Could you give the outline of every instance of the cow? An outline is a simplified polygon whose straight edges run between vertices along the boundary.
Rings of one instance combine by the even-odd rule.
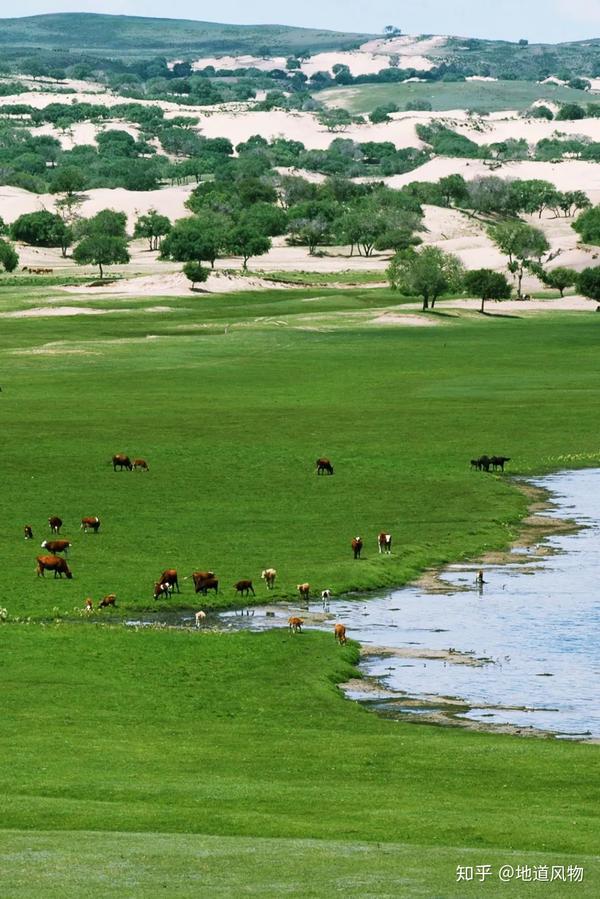
[[[126,454],[118,453],[113,456],[112,459],[113,470],[116,471],[117,467],[121,470],[125,468],[131,471],[133,467],[130,458]]]
[[[340,623],[336,623],[334,626],[334,634],[336,641],[342,645],[347,642],[346,629],[344,625]]]
[[[153,598],[156,600],[160,598],[170,598],[172,594],[172,589],[171,584],[167,581],[163,582],[156,582],[154,585]]]
[[[134,459],[132,464],[133,470],[149,471],[149,467],[147,463],[144,459],[138,458],[139,459]]]
[[[390,533],[381,532],[378,536],[378,543],[379,553],[391,554],[392,537]]]
[[[302,627],[305,621],[299,617],[293,616],[288,619],[288,625],[292,634],[297,633],[302,631]]]
[[[476,460],[478,466],[478,470],[483,470],[489,473],[491,463],[491,459],[487,455],[483,455]]]
[[[335,471],[331,462],[328,458],[319,458],[316,462],[317,476],[325,473],[329,475],[333,475]]]
[[[41,548],[45,549],[49,552],[53,554],[63,553],[68,554],[68,549],[72,546],[71,542],[65,539],[59,540],[44,540],[41,544]]]
[[[201,624],[205,619],[206,617],[206,613],[202,610],[200,610],[195,613],[195,619],[196,627],[199,628]]]
[[[310,583],[297,584],[297,589],[300,595],[303,599],[309,600],[310,592]]]
[[[163,571],[159,579],[158,583],[160,584],[168,582],[171,588],[171,593],[175,587],[178,593],[180,593],[177,571],[174,569],[168,569]]]
[[[83,529],[84,533],[86,533],[89,531],[98,532],[101,523],[99,518],[96,516],[94,517],[85,517],[81,519],[80,529]]]
[[[234,584],[234,589],[243,596],[248,596],[250,591],[255,597],[255,593],[252,581],[248,579],[241,579]]]
[[[48,520],[49,526],[52,533],[60,533],[60,530],[63,524],[62,520],[57,516],[51,516]]]
[[[33,534],[32,527],[29,525],[25,525],[23,530],[24,532],[24,540],[33,539],[34,535]]]
[[[216,580],[214,572],[210,571],[196,571],[192,573],[192,577],[194,584],[196,593],[205,593],[205,583]]]
[[[54,571],[54,575],[55,579],[65,574],[68,579],[72,579],[72,574],[65,560],[61,557],[53,555],[47,556],[39,556],[36,560],[37,564],[36,569],[38,577],[40,576],[45,577],[45,570]]]
[[[277,575],[276,569],[272,568],[268,568],[263,570],[261,574],[261,578],[265,581],[266,585],[269,590],[273,589],[275,580]]]
[[[325,589],[321,591],[321,599],[323,603],[323,604],[327,604],[331,598],[332,594],[331,590],[327,589]]]
[[[360,559],[363,546],[363,542],[361,537],[357,536],[352,540],[351,545],[353,551],[354,559]]]
[[[214,590],[215,594],[218,594],[219,580],[215,577],[211,577],[205,579],[200,585],[196,585],[196,593],[200,592],[206,596],[209,590]]]
[[[90,598],[86,598],[85,603],[85,609],[88,613],[93,611],[93,600]]]
[[[510,457],[496,456],[492,456],[490,459],[490,463],[494,471],[500,468],[504,473],[504,467],[506,462],[510,461]]]
[[[470,461],[470,465],[472,469],[481,470],[481,464],[479,459],[471,459]]]
[[[98,604],[98,608],[105,608],[111,606],[116,607],[116,594],[109,594],[104,597]]]
[[[479,570],[476,575],[475,582],[478,587],[483,587],[483,586],[485,582],[484,577],[483,570]]]

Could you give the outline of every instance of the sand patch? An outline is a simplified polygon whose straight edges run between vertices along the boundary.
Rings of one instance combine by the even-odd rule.
[[[79,306],[48,306],[46,307],[36,307],[24,310],[0,313],[0,317],[5,318],[27,318],[50,317],[66,317],[80,315],[99,315],[111,313],[116,310],[108,309],[96,309],[91,307]]]
[[[236,291],[272,289],[276,286],[281,289],[284,285],[276,285],[271,281],[257,277],[248,277],[231,275],[223,272],[216,271],[211,274],[206,282],[193,291],[189,280],[181,273],[160,274],[129,279],[113,283],[103,287],[66,287],[62,290],[71,293],[100,294],[104,296],[183,296],[201,300],[203,294],[218,293],[227,293]],[[171,307],[156,306],[146,310],[155,312],[172,311]]]
[[[372,319],[367,324],[380,325],[393,325],[411,327],[427,327],[439,325],[439,320],[423,316],[419,316],[412,314],[384,313]]]

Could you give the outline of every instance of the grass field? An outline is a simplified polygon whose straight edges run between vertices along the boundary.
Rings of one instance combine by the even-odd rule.
[[[469,458],[484,451],[510,454],[512,471],[530,473],[599,462],[597,320],[585,314],[516,318],[447,317],[441,304],[434,327],[380,327],[371,320],[400,298],[387,290],[313,288],[185,298],[84,300],[102,316],[1,318],[3,465],[0,549],[12,579],[2,601],[9,619],[1,625],[3,793],[0,893],[3,897],[206,896],[418,896],[513,895],[564,896],[565,884],[456,884],[457,864],[583,865],[587,873],[577,895],[598,895],[598,747],[466,732],[386,721],[343,699],[336,685],[352,673],[357,647],[339,648],[328,633],[217,634],[108,626],[98,618],[68,621],[86,597],[116,591],[122,612],[153,607],[152,582],[164,567],[215,569],[225,590],[216,602],[232,604],[234,579],[258,576],[264,564],[278,567],[277,595],[291,595],[301,579],[339,591],[402,583],[424,567],[508,544],[525,510],[524,499],[507,478],[469,471]],[[34,563],[51,514],[60,514],[72,539],[72,581],[35,578]],[[0,292],[1,313],[78,300],[72,296],[7,288]],[[107,463],[114,451],[147,457],[150,473],[114,473]],[[383,527],[394,534],[395,555],[379,558],[374,539]],[[335,477],[316,478],[313,460],[325,452],[336,464]],[[98,536],[80,534],[79,518],[97,513],[104,523]],[[357,532],[366,537],[366,559],[354,563],[348,543]],[[174,603],[199,608],[188,581]],[[21,538],[26,522],[34,526],[34,545]]]
[[[407,102],[417,100],[430,102],[434,111],[466,109],[488,112],[504,110],[523,110],[528,108],[537,100],[543,99],[557,103],[573,102],[579,103],[595,99],[596,95],[579,91],[566,87],[529,81],[498,81],[494,82],[478,82],[371,84],[329,89],[320,93],[318,98],[330,106],[343,107],[355,114],[368,114],[377,106],[391,102],[396,103],[402,111]]]

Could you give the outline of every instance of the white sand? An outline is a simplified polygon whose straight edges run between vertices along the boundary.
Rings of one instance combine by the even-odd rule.
[[[16,311],[0,313],[0,317],[5,318],[27,318],[50,317],[66,317],[80,315],[98,315],[107,314],[113,311],[109,309],[96,309],[91,307],[77,306],[45,306]]]
[[[371,319],[368,323],[378,325],[398,325],[410,327],[424,327],[435,326],[439,324],[439,319],[432,318],[425,315],[421,316],[417,316],[412,314],[399,314],[392,312],[385,312],[375,318]]]
[[[196,289],[192,291],[190,282],[181,272],[139,277],[113,283],[103,287],[73,287],[63,288],[66,292],[89,295],[99,294],[104,296],[185,296],[190,298],[201,297],[202,293],[224,293],[248,290],[271,289],[275,286],[273,282],[253,276],[239,277],[216,271],[209,276],[208,281],[203,284],[196,285]],[[170,311],[169,307],[153,307],[145,311]]]

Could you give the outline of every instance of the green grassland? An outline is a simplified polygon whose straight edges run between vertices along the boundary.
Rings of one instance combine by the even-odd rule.
[[[129,57],[138,58],[157,55],[255,53],[266,47],[274,55],[311,50],[315,52],[356,47],[374,35],[349,33],[276,25],[237,25],[179,19],[105,15],[85,13],[58,13],[37,16],[0,19],[0,46],[5,46],[14,52],[15,48],[77,51],[81,49],[87,54],[101,54],[117,58]]]
[[[402,110],[409,101],[428,101],[435,112],[462,109],[490,112],[506,110],[525,110],[538,100],[545,100],[560,103],[572,102],[576,103],[597,98],[597,93],[580,91],[558,85],[521,81],[474,82],[450,82],[379,84],[370,84],[328,89],[319,93],[319,98],[329,106],[346,108],[354,114],[367,114],[381,104],[396,103]]]
[[[234,579],[252,576],[260,600],[267,598],[258,575],[265,564],[279,568],[276,595],[291,595],[301,579],[338,592],[403,583],[425,567],[505,545],[516,535],[526,502],[508,478],[469,471],[469,458],[485,450],[512,456],[511,471],[528,474],[599,462],[597,316],[554,314],[525,318],[435,312],[436,327],[380,327],[371,320],[400,299],[388,289],[320,287],[152,299],[84,298],[86,306],[106,313],[94,316],[0,319],[2,446],[0,552],[10,579],[1,602],[8,617],[0,626],[2,685],[2,824],[0,893],[3,897],[208,896],[396,896],[534,895],[564,896],[565,884],[456,884],[456,865],[583,865],[586,878],[577,895],[598,895],[598,747],[421,726],[382,719],[342,697],[337,685],[355,672],[357,646],[338,647],[331,634],[274,632],[262,634],[124,627],[95,615],[75,617],[85,598],[115,590],[121,613],[177,605],[199,608],[188,580],[173,601],[152,602],[152,581],[163,568],[215,568],[225,591],[210,603],[232,604]],[[33,565],[51,513],[60,515],[71,538],[73,581],[36,578]],[[71,306],[78,298],[47,289],[0,289],[0,312],[27,310],[51,301]],[[123,450],[149,459],[149,473],[113,473],[109,456]],[[379,558],[374,537],[384,527],[394,534],[395,554]],[[335,477],[316,478],[313,460],[325,452],[336,463]],[[98,536],[78,532],[79,518],[97,513],[104,523]],[[357,532],[366,537],[365,559],[354,563],[348,543]],[[34,545],[21,537],[25,523],[34,525]]]

